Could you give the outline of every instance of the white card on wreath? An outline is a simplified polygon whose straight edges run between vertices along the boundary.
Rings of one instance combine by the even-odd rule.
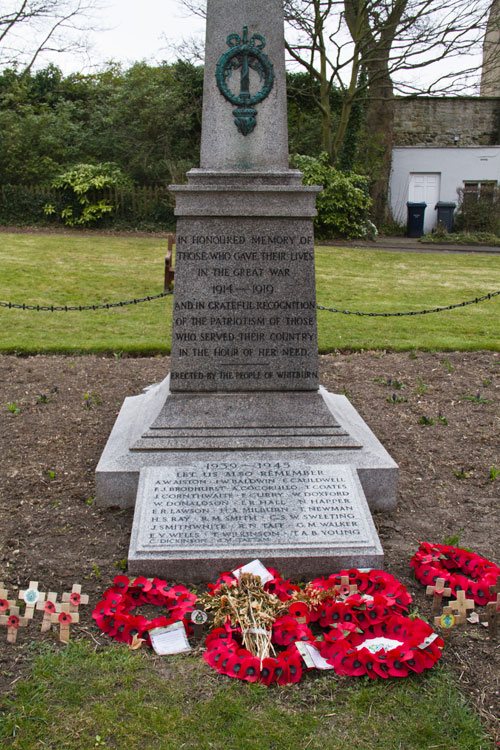
[[[273,576],[261,562],[260,560],[256,559],[249,563],[232,571],[238,580],[242,573],[248,573],[260,577],[262,585],[273,579]]]
[[[308,668],[315,668],[323,670],[330,670],[334,667],[325,660],[314,645],[303,641],[295,641],[295,645]]]
[[[152,647],[158,655],[164,655],[180,653],[190,651],[191,647],[188,641],[184,625],[182,621],[178,621],[164,628],[155,628],[149,632]]]

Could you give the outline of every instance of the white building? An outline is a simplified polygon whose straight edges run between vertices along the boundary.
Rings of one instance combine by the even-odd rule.
[[[437,212],[435,208],[438,201],[458,203],[457,188],[480,191],[482,185],[498,184],[500,180],[500,146],[430,147],[420,146],[393,147],[389,197],[393,217],[400,225],[407,225],[407,202],[427,202],[424,219],[424,232],[427,233],[437,226]]]
[[[389,191],[389,203],[393,217],[399,224],[407,225],[407,202],[427,202],[424,218],[424,233],[430,232],[437,225],[437,212],[435,208],[437,201],[458,203],[458,189],[464,189],[469,193],[481,194],[482,189],[500,184],[500,0],[492,0],[487,29],[484,41],[481,86],[481,97],[410,97],[395,99],[394,143]]]

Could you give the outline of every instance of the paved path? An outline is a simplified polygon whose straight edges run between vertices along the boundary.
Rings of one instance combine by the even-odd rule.
[[[500,247],[494,247],[474,245],[426,244],[418,242],[418,239],[403,237],[394,237],[378,236],[376,241],[356,240],[336,240],[329,242],[320,242],[315,244],[326,245],[332,245],[344,247],[376,249],[383,250],[403,252],[432,253],[463,253],[500,254]]]

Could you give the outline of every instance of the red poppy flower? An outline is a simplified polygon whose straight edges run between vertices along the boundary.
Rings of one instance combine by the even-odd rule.
[[[223,583],[227,584],[229,586],[237,584],[238,580],[231,572],[227,572],[221,574],[215,584],[210,584],[212,583],[207,584],[207,589],[208,587],[209,592],[213,594],[217,590],[218,590]]]
[[[241,679],[245,679],[245,673],[244,666],[246,667],[249,663],[249,659],[254,658],[247,649],[242,649],[240,648],[234,653],[230,655],[225,666],[224,673],[232,677]]]
[[[233,655],[234,652],[229,652],[227,648],[213,648],[210,652],[206,652],[203,656],[204,660],[214,669],[222,673],[225,672],[228,657]]]
[[[56,609],[54,602],[47,600],[44,604],[44,612],[48,614],[52,614],[55,613]]]
[[[387,661],[389,675],[399,677],[404,677],[408,675],[408,667],[399,649],[394,649],[394,651],[390,652],[391,656]]]
[[[260,671],[259,682],[269,686],[276,678],[275,676],[276,660],[277,659],[269,657],[264,659],[263,659]]]
[[[336,624],[347,622],[353,623],[357,623],[356,612],[349,604],[339,601],[325,601],[321,614],[320,621],[320,626],[325,627],[332,626]]]
[[[308,626],[302,623],[298,623],[296,619],[290,615],[284,615],[276,620],[273,625],[273,639],[276,644],[287,646],[293,641],[298,640],[314,640],[314,637]]]
[[[81,595],[76,592],[72,592],[70,596],[70,603],[74,606],[79,606],[81,601]]]
[[[0,612],[6,612],[9,608],[9,602],[5,599],[0,599]]]
[[[412,650],[407,654],[407,658],[405,658],[405,662],[409,668],[413,671],[417,673],[421,673],[425,669],[433,666],[434,662],[425,652],[420,650],[417,648]]]
[[[114,619],[113,636],[117,641],[131,644],[135,636],[146,639],[147,635],[147,630],[148,620],[141,615],[133,616],[126,614],[119,614]]]
[[[100,630],[108,634],[109,628],[109,622],[112,618],[108,616],[98,613],[94,610],[92,616]]]
[[[175,596],[175,591],[174,587],[170,586],[167,582],[159,579],[154,579],[153,584],[154,582],[154,588],[156,593],[169,598]],[[181,588],[185,591],[184,587]]]
[[[113,582],[113,586],[112,588],[120,593],[126,593],[129,587],[130,583],[129,578],[124,575],[119,575],[114,578]]]
[[[7,621],[7,627],[9,628],[13,628],[17,629],[19,626],[19,617],[16,615],[10,615]]]
[[[125,598],[123,594],[117,591],[111,588],[105,591],[103,596],[106,603],[110,606],[118,606],[122,602],[123,602]]]
[[[103,609],[103,614],[110,616],[114,615],[122,609],[123,611],[123,602],[120,596],[119,598],[113,598],[109,600],[105,600],[103,604],[102,611]]]
[[[207,636],[205,644],[208,648],[214,641],[230,642],[228,641],[233,640],[231,634],[224,628],[216,628],[210,632]]]
[[[223,670],[227,667],[224,663],[227,657],[234,655],[240,648],[239,644],[230,637],[223,638],[213,638],[207,645],[207,650],[203,655],[203,659],[213,668],[219,671]]]
[[[332,658],[337,652],[341,651],[345,652],[351,648],[355,647],[365,639],[365,635],[355,623],[342,623],[333,628],[325,634],[324,641],[320,641],[319,645],[321,652],[325,657]]]
[[[295,592],[300,591],[300,587],[291,583],[287,579],[286,581],[276,574],[276,575],[272,580],[267,582],[264,586],[264,590],[274,594],[282,601],[286,601],[292,597]],[[268,569],[274,573],[273,569]]]
[[[112,629],[115,640],[126,643],[131,642],[132,639],[127,631],[127,626],[129,622],[127,615],[118,614],[117,616],[113,618],[113,625]]]
[[[132,582],[132,587],[138,589],[142,592],[145,593],[151,590],[153,587],[152,581],[147,578],[143,577],[138,577]]]
[[[305,602],[301,602],[297,601],[292,603],[289,608],[289,614],[293,617],[300,620],[304,619],[307,623],[309,620],[309,607]]]
[[[59,615],[58,619],[59,623],[64,624],[71,624],[72,620],[71,614],[63,611]]]
[[[278,654],[275,671],[276,673],[281,670],[279,675],[277,678],[278,684],[282,685],[299,682],[302,676],[302,661],[300,656],[296,651],[292,653],[288,650]]]
[[[373,657],[369,652],[355,649],[350,649],[335,657],[334,662],[334,667],[338,674],[354,676],[360,676],[366,673],[366,663],[367,657]]]
[[[378,659],[373,659],[371,663],[373,668],[373,672],[378,676],[384,678],[382,679],[387,679],[389,676],[389,668],[386,662],[379,657]]]
[[[255,682],[259,680],[260,674],[260,661],[256,656],[250,655],[243,660],[242,668],[240,678],[248,682]]]

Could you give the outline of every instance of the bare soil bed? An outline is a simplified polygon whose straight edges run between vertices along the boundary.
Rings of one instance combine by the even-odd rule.
[[[90,615],[102,592],[126,562],[133,511],[99,508],[94,501],[94,470],[124,398],[163,378],[168,373],[168,358],[129,358],[38,356],[24,358],[0,356],[0,431],[2,443],[0,482],[0,578],[9,590],[26,587],[30,580],[38,580],[42,591],[68,591],[76,581],[90,597],[90,605],[81,609],[81,622],[73,631],[104,644],[107,639],[95,629]],[[321,382],[332,392],[345,393],[400,466],[398,509],[393,515],[378,514],[374,517],[386,555],[386,568],[410,589],[421,616],[430,617],[430,602],[410,571],[409,562],[419,540],[439,542],[463,530],[461,543],[498,564],[500,560],[500,477],[491,479],[500,464],[500,354],[493,352],[459,353],[422,353],[367,352],[320,356]],[[449,634],[444,660],[454,668],[461,687],[500,740],[500,640],[490,641],[483,626],[466,624]],[[28,643],[56,636],[39,633],[40,617],[27,628],[20,628],[16,646],[5,646],[5,627],[0,629],[0,689],[8,690],[24,672],[29,657]]]

